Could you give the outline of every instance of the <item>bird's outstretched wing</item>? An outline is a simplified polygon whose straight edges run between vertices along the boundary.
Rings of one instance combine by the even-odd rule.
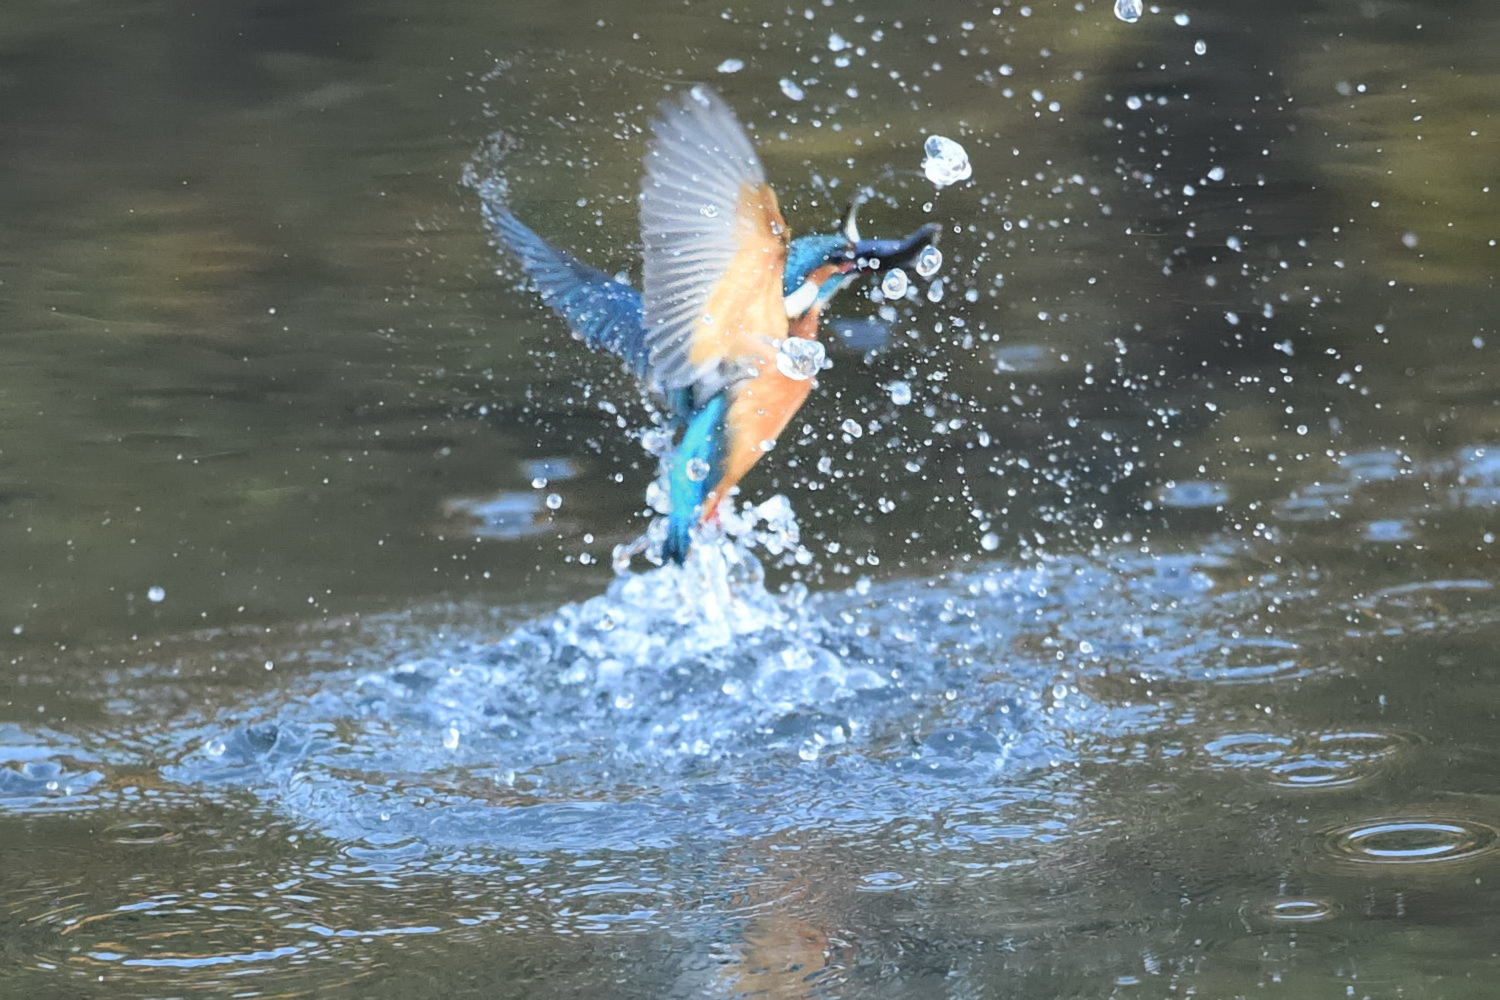
[[[709,88],[699,86],[662,103],[647,153],[641,205],[644,252],[643,303],[649,379],[664,394],[690,389],[699,404],[773,359],[778,344],[789,332],[781,288],[789,233],[749,138],[728,105]]]
[[[642,298],[637,290],[555,248],[519,220],[502,202],[484,200],[482,211],[496,243],[514,255],[546,304],[568,323],[574,335],[591,346],[605,348],[620,356],[638,377],[647,380],[647,352],[644,333]]]

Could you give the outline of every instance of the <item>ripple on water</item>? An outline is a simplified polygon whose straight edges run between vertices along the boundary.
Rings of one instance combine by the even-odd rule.
[[[94,804],[92,793],[104,779],[104,774],[98,770],[79,765],[66,755],[58,755],[53,759],[25,761],[8,765],[0,764],[0,809],[40,813],[86,808]]]
[[[475,538],[499,540],[514,540],[538,533],[546,526],[546,514],[541,494],[533,492],[504,491],[488,497],[465,497],[450,499],[443,504],[444,517]]]
[[[1338,860],[1371,865],[1403,866],[1444,864],[1471,861],[1493,853],[1500,838],[1500,832],[1488,824],[1461,818],[1417,817],[1394,817],[1364,821],[1327,830],[1321,835],[1320,842],[1324,850]]]
[[[1401,734],[1372,731],[1329,731],[1318,733],[1292,735],[1258,732],[1232,733],[1208,741],[1204,747],[1216,769],[1240,771],[1246,775],[1279,787],[1299,789],[1322,790],[1344,787],[1363,781],[1376,774],[1409,744],[1409,738]]]
[[[919,883],[915,879],[896,871],[882,871],[869,873],[860,876],[855,887],[856,891],[868,893],[878,893],[899,891],[915,887]]]
[[[0,911],[18,948],[11,954],[18,965],[57,977],[59,995],[67,991],[67,975],[82,991],[123,987],[130,996],[304,996],[336,989],[380,972],[385,963],[371,960],[373,944],[385,951],[416,939],[442,938],[449,942],[495,941],[495,924],[524,951],[526,935],[572,935],[648,921],[667,904],[679,904],[662,869],[638,859],[601,859],[580,876],[578,864],[555,864],[539,858],[486,864],[472,855],[433,855],[364,864],[312,849],[264,863],[269,856],[247,846],[242,862],[225,865],[224,847],[215,837],[185,835],[191,863],[172,867],[132,868],[131,877],[117,886],[91,885],[81,890],[69,875],[39,875],[16,885],[17,892],[0,897]],[[46,873],[64,872],[70,847],[60,847]],[[275,829],[259,833],[277,840],[297,839],[291,829]]]
[[[1328,920],[1337,914],[1339,908],[1333,902],[1318,898],[1308,897],[1303,898],[1279,899],[1268,901],[1251,908],[1251,912],[1262,920],[1273,923],[1313,923]]]
[[[179,831],[161,822],[143,820],[141,821],[124,821],[110,825],[104,829],[103,834],[106,839],[116,844],[124,846],[170,846],[182,843],[182,835]]]
[[[1225,684],[1250,684],[1290,679],[1312,673],[1314,668],[1303,656],[1301,646],[1292,640],[1265,636],[1227,635],[1205,639],[1184,650],[1180,660],[1182,672],[1190,679]]]
[[[1500,593],[1490,581],[1475,579],[1455,579],[1415,582],[1384,588],[1354,602],[1353,616],[1361,630],[1390,635],[1450,629],[1500,621]]]
[[[1229,502],[1229,491],[1224,484],[1212,481],[1193,480],[1167,482],[1159,492],[1158,499],[1162,506],[1172,508],[1188,510],[1201,509],[1216,509]]]

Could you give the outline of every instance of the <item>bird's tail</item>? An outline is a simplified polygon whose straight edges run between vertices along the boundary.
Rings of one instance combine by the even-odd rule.
[[[671,504],[667,534],[663,544],[663,557],[679,565],[684,562],[693,541],[693,531],[700,519],[704,501],[717,479],[723,446],[723,420],[728,408],[727,396],[721,392],[692,416],[668,462],[668,485]]]
[[[669,516],[667,533],[663,542],[662,557],[680,566],[684,563],[692,543],[692,531],[696,522],[695,511],[691,511],[685,516],[678,515],[674,507],[674,512]]]

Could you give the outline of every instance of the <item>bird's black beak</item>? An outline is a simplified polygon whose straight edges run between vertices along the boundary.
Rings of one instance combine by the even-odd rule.
[[[884,271],[894,268],[911,266],[922,251],[928,247],[936,245],[941,231],[941,224],[931,221],[904,238],[857,240],[853,242],[858,270],[864,273]]]

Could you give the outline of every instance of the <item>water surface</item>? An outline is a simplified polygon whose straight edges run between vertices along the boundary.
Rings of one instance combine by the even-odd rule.
[[[930,9],[870,0],[857,5],[512,9],[504,5],[18,4],[0,29],[0,498],[0,845],[0,991],[8,995],[214,996],[1487,997],[1500,813],[1493,786],[1500,424],[1495,403],[1495,10],[1477,2],[1153,8],[1128,25],[1106,3]],[[531,224],[611,271],[637,268],[633,196],[649,110],[673,85],[710,80],[747,119],[794,228],[828,227],[857,185],[877,186],[866,228],[899,231],[943,220],[945,267],[894,305],[848,295],[818,394],[747,490],[775,525],[756,546],[710,549],[689,572],[611,572],[611,550],[639,534],[653,462],[627,433],[645,412],[609,359],[583,355],[487,248],[465,171],[499,171]],[[919,169],[929,134],[962,142],[974,176],[938,191]]]

